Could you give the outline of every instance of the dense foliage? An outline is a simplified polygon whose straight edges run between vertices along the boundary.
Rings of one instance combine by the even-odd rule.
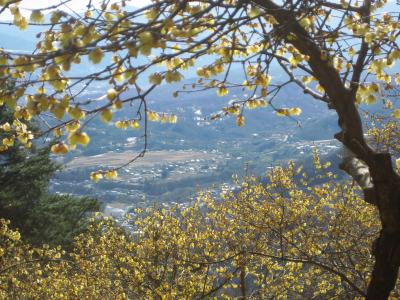
[[[333,175],[325,170],[328,165],[322,165],[316,156],[316,176],[324,179],[325,184],[313,185],[314,179],[307,176],[301,168],[292,163],[285,167],[275,168],[267,174],[267,183],[261,183],[255,178],[245,178],[239,191],[225,193],[220,200],[213,199],[209,194],[200,194],[197,202],[189,207],[164,209],[150,208],[144,211],[136,211],[137,215],[129,221],[134,227],[128,232],[122,231],[111,219],[94,218],[88,232],[77,237],[74,251],[66,253],[58,249],[26,247],[20,240],[18,232],[10,230],[5,222],[1,222],[0,293],[11,298],[70,299],[95,298],[128,299],[197,299],[215,297],[221,298],[240,297],[251,299],[268,298],[334,298],[345,299],[364,296],[372,268],[370,244],[379,229],[377,225],[377,216],[372,206],[366,206],[360,197],[360,190],[349,182],[336,182]],[[393,297],[400,297],[399,290],[394,290]]]

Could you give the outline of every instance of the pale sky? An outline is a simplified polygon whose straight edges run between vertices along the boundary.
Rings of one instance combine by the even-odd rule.
[[[33,9],[42,8],[54,5],[59,3],[63,1],[59,0],[22,0],[22,2],[20,5],[21,8]],[[69,7],[75,10],[84,10],[89,0],[72,0],[68,4]],[[141,7],[147,5],[151,3],[151,0],[126,0],[127,4],[130,5],[137,7]],[[92,0],[92,3],[100,3],[103,1],[99,0]],[[397,1],[393,0],[389,0],[388,3],[394,3]],[[331,2],[340,2],[334,0]],[[113,1],[116,2],[118,1]]]
[[[63,1],[64,0],[22,0],[20,5],[21,11],[25,16],[30,16],[30,10],[35,9],[44,8],[55,5]],[[89,0],[72,0],[67,4],[68,8],[65,8],[66,10],[71,9],[79,12],[84,11]],[[126,3],[131,6],[137,7],[141,7],[150,4],[152,0],[126,0]],[[0,20],[11,20],[12,18],[11,14],[7,11],[0,15]],[[93,4],[104,2],[101,0],[92,0]],[[388,0],[388,4],[392,4],[396,3],[396,0]],[[120,2],[120,0],[111,0],[111,2]],[[338,0],[332,0],[332,2],[341,2]]]
[[[22,0],[19,6],[22,14],[26,16],[31,15],[29,10],[33,9],[37,9],[44,8],[58,4],[64,1],[56,0]],[[71,9],[75,11],[84,11],[89,0],[71,0],[64,9],[67,11]],[[152,0],[127,0],[126,3],[131,6],[140,7],[150,4]],[[0,20],[9,20],[13,18],[9,12],[5,12],[0,15]],[[103,2],[100,0],[92,0],[92,4],[101,3]],[[110,1],[113,2],[121,2],[119,1]]]
[[[20,5],[21,8],[25,8],[32,9],[41,8],[51,6],[59,3],[63,1],[57,0],[41,0],[37,1],[33,0],[23,0],[21,4]],[[89,1],[87,0],[73,0],[68,3],[68,6],[74,9],[79,10],[83,10]],[[148,4],[152,2],[149,0],[126,0],[127,4],[132,6],[139,7],[140,7]],[[92,0],[92,4],[100,3],[103,1],[96,0]],[[116,2],[118,1],[113,1]]]

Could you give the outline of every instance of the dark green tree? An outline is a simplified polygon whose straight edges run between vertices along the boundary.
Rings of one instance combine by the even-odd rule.
[[[34,244],[44,243],[54,245],[70,246],[75,235],[85,229],[88,214],[99,209],[99,204],[96,199],[86,198],[79,198],[69,195],[50,194],[48,190],[51,177],[61,166],[52,161],[50,157],[50,144],[45,144],[42,148],[37,145],[28,150],[18,143],[0,154],[0,218],[10,219],[13,226],[19,228],[23,237],[28,241]],[[0,123],[12,122],[12,116],[9,109],[2,107],[0,111]],[[33,121],[30,125],[34,132],[37,128]],[[0,139],[7,137],[7,133],[0,134]]]

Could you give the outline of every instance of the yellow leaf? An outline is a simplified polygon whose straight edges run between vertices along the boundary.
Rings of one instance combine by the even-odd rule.
[[[140,127],[140,123],[136,120],[134,120],[130,122],[130,126],[135,129],[139,129]]]
[[[285,116],[289,116],[289,110],[285,108],[281,108],[283,109],[277,109],[276,112],[277,116],[282,116],[280,117]]]
[[[66,130],[69,132],[73,132],[79,129],[80,127],[80,122],[78,121],[74,121],[69,123],[66,125]]]
[[[165,78],[166,82],[170,83],[173,82],[177,82],[181,80],[182,79],[182,75],[177,71],[167,71],[165,74]]]
[[[113,115],[111,111],[112,110],[106,109],[104,109],[101,114],[101,120],[106,123],[110,122],[112,119]]]
[[[85,113],[84,111],[79,108],[80,107],[74,106],[76,107],[72,107],[68,108],[68,114],[75,120],[79,120],[84,118],[86,114]]]
[[[376,102],[376,98],[373,94],[369,94],[365,99],[365,101],[367,104],[371,104],[370,105],[375,103]]]
[[[138,35],[139,42],[140,40],[141,45],[151,45],[153,42],[153,36],[151,32],[147,31],[143,32]]]
[[[241,127],[244,126],[245,122],[245,119],[243,115],[239,115],[236,120],[236,124]]]
[[[100,181],[103,177],[103,174],[100,172],[92,172],[90,175],[90,179],[95,182],[96,182]]]
[[[56,118],[60,120],[62,119],[66,111],[66,108],[59,104],[54,106],[51,109],[51,111]]]
[[[149,121],[153,121],[155,122],[160,121],[160,116],[157,112],[149,111],[148,110],[147,115]]]
[[[395,109],[393,112],[393,116],[398,119],[400,119],[400,109]]]
[[[59,11],[54,11],[51,16],[50,21],[53,24],[57,23],[60,19],[62,15],[63,14]]]
[[[76,144],[87,145],[90,141],[90,139],[88,135],[84,132],[78,131],[74,131],[76,132],[71,133],[68,138],[68,142],[72,145],[78,145]]]
[[[150,74],[149,81],[152,84],[157,85],[161,84],[161,83],[163,79],[162,75],[159,73],[155,73],[151,75]]]
[[[224,96],[228,94],[229,92],[229,90],[223,85],[221,85],[217,90],[217,95],[220,96]]]
[[[295,108],[291,108],[288,110],[288,114],[292,116],[299,116],[301,114],[302,110],[300,108],[296,107]]]
[[[169,118],[169,123],[176,123],[177,121],[177,116],[175,115],[170,115]]]
[[[299,23],[303,28],[308,29],[312,24],[312,22],[310,18],[308,17],[302,17],[299,21]]]
[[[129,122],[125,121],[118,121],[116,122],[115,123],[115,127],[119,129],[123,129],[126,130],[129,126]]]
[[[11,130],[11,125],[7,122],[5,123],[1,125],[0,124],[0,129],[6,132],[12,131]]]
[[[30,20],[34,23],[43,23],[44,21],[44,16],[40,10],[35,10],[31,13]]]
[[[94,48],[89,54],[89,59],[92,63],[96,64],[100,63],[103,58],[104,54],[102,50],[101,49],[97,47],[98,48]]]
[[[107,179],[114,179],[118,177],[118,174],[116,170],[110,170],[108,171],[104,174],[104,177]]]
[[[69,150],[67,145],[61,142],[54,144],[51,148],[51,152],[58,155],[60,154],[64,154],[68,153]]]
[[[3,145],[10,147],[14,145],[14,139],[12,138],[4,138],[2,141]]]
[[[107,92],[107,98],[111,101],[115,99],[118,95],[118,93],[115,89],[111,88],[113,89],[109,89]]]
[[[254,18],[260,15],[261,13],[260,9],[256,6],[252,6],[250,10],[249,15],[252,18]]]
[[[28,22],[26,18],[24,17],[19,18],[21,19],[15,20],[14,19],[14,24],[20,28],[22,30],[26,30],[28,27]]]

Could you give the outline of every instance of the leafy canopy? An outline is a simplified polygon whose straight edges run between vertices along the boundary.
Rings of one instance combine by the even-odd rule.
[[[10,230],[5,222],[0,223],[0,263],[0,295],[28,298],[101,298],[126,299],[136,298],[147,299],[187,299],[246,297],[261,298],[345,298],[364,297],[372,265],[369,246],[378,230],[378,217],[372,206],[366,206],[360,196],[360,190],[350,182],[337,182],[334,175],[327,170],[329,164],[324,164],[315,156],[315,177],[307,175],[302,168],[292,163],[285,167],[276,167],[268,173],[264,183],[252,177],[243,179],[240,193],[225,193],[220,201],[207,194],[201,194],[195,204],[185,208],[151,208],[135,211],[135,216],[128,221],[132,228],[132,233],[127,235],[110,219],[93,219],[88,231],[77,238],[74,251],[68,253],[47,247],[33,249],[19,241],[19,233]],[[326,183],[319,185],[313,184],[318,177]],[[399,297],[399,288],[393,291],[393,297]]]
[[[0,124],[2,130],[10,133],[2,141],[1,150],[5,150],[17,140],[29,146],[34,136],[24,124],[34,116],[47,115],[54,117],[42,134],[52,132],[62,140],[51,148],[54,154],[64,154],[80,145],[86,146],[90,140],[85,128],[91,119],[98,116],[105,122],[113,122],[120,129],[142,129],[144,142],[142,156],[147,148],[147,121],[175,123],[178,116],[152,110],[146,99],[151,99],[151,91],[161,84],[180,82],[189,69],[197,68],[198,81],[175,92],[175,97],[189,88],[194,90],[215,89],[218,96],[229,96],[230,87],[240,87],[248,91],[248,96],[242,99],[234,99],[220,112],[210,117],[214,120],[228,114],[235,116],[239,126],[244,126],[246,110],[270,105],[279,116],[298,116],[302,109],[295,107],[283,107],[279,103],[279,91],[287,85],[297,85],[306,93],[321,101],[331,102],[326,92],[327,85],[315,66],[319,64],[334,69],[340,81],[354,94],[356,103],[372,104],[381,98],[386,107],[393,110],[393,117],[400,117],[399,111],[389,99],[383,98],[383,90],[393,90],[400,77],[390,70],[400,58],[400,50],[397,45],[399,26],[394,12],[384,12],[385,0],[374,1],[371,5],[358,6],[358,2],[344,0],[339,3],[324,1],[280,1],[263,4],[259,1],[178,1],[154,0],[150,5],[140,8],[132,8],[129,1],[89,1],[87,10],[83,14],[70,13],[61,3],[49,8],[33,10],[29,18],[23,14],[23,1],[3,0],[1,12],[10,12],[13,17],[12,24],[23,30],[30,26],[37,26],[40,32],[35,49],[29,54],[3,49],[0,54],[0,77],[4,80],[11,78],[16,82],[15,88],[1,91],[0,105],[7,105],[16,112],[13,122]],[[81,95],[98,82],[106,82],[109,86],[102,102]],[[282,24],[273,5],[279,5],[293,17],[295,24]],[[298,32],[309,37],[319,48],[316,56],[312,47],[306,51],[302,45]],[[117,169],[92,173],[92,179],[115,178]],[[112,114],[121,109],[130,111],[131,118],[115,120]],[[236,70],[242,70],[242,76],[230,75]],[[285,74],[277,79],[273,77],[277,72]],[[93,64],[96,68],[85,68],[87,63]]]

